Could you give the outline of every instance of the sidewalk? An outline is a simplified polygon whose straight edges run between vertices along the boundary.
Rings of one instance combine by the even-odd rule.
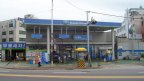
[[[28,70],[34,70],[41,69],[42,71],[42,69],[46,70],[51,69],[73,69],[77,68],[77,65],[75,64],[52,64],[54,65],[48,64],[42,64],[42,66],[40,67],[38,67],[38,64],[29,64],[25,62],[0,62],[0,68],[11,69],[28,69],[26,70],[30,69]]]
[[[78,68],[76,63],[66,64],[52,64],[54,65],[48,64],[42,64],[41,68],[40,66],[39,68],[37,64],[29,64],[25,62],[1,62],[0,60],[0,68],[11,69],[19,69],[34,70],[40,70],[38,69],[43,70],[49,70],[60,69],[67,70],[80,69]],[[144,67],[144,60],[140,61],[130,60],[117,60],[119,61],[107,62],[92,62],[92,67],[89,67],[85,68],[85,69],[89,68],[87,69],[105,69],[120,68],[129,68],[130,66],[133,67]]]

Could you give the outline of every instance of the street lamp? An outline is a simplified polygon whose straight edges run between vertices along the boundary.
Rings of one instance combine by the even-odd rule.
[[[92,18],[91,19],[90,23],[89,20],[89,15],[90,11],[86,11],[87,17],[87,44],[88,56],[88,66],[91,67],[92,67],[91,60],[90,49],[89,51],[90,45],[89,47],[90,43],[90,38],[89,31],[90,33],[89,29],[89,25],[92,24],[94,25],[98,22]]]
[[[89,38],[89,23],[90,25],[89,20],[89,15],[90,11],[86,11],[87,17],[87,44],[88,56],[88,66],[91,67],[92,67],[91,61],[91,57],[89,49],[89,41],[90,43]]]

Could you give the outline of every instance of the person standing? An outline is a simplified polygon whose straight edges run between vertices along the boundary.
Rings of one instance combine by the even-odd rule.
[[[67,59],[66,53],[65,52],[63,56],[64,60],[64,63],[66,63],[66,59]]]
[[[41,67],[41,59],[38,55],[38,67]]]
[[[60,64],[61,62],[61,56],[59,54],[58,58]]]
[[[106,55],[104,53],[103,58],[104,62],[106,62]]]

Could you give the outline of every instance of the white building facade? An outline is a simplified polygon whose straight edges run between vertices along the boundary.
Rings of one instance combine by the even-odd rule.
[[[13,19],[0,22],[0,32],[3,32],[1,33],[0,34],[1,38],[0,41],[5,42],[25,42],[26,36],[26,31],[24,27],[23,22],[19,20],[19,18],[15,19]]]
[[[122,23],[122,27],[117,29],[116,30],[116,35],[120,37],[125,37],[130,39],[134,38],[132,39],[142,39],[142,31],[141,33],[142,23],[143,19],[142,19],[144,15],[144,8],[141,7],[141,6],[138,8],[133,8],[127,9],[125,14],[124,15],[124,19]],[[132,34],[129,30],[132,29],[133,31],[133,36]]]
[[[144,16],[144,8],[142,8],[141,6],[138,8],[133,8],[127,9],[125,15],[124,14],[124,19],[122,23],[122,27],[117,29],[116,30],[116,36],[118,37],[117,41],[118,39],[118,52],[117,52],[119,56],[118,57],[119,59],[123,59],[125,56],[129,56],[129,57],[134,55],[137,54],[138,54],[138,55],[143,53],[144,51],[144,42],[141,40],[143,39],[142,35],[143,31],[142,32],[143,28],[143,24],[144,20],[143,22]]]

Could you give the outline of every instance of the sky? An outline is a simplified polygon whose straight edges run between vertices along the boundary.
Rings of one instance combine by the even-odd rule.
[[[90,11],[102,13],[107,14],[115,15],[120,16],[124,16],[126,9],[135,8],[139,8],[139,6],[143,6],[144,8],[144,0],[53,0],[54,3],[53,17],[54,19],[63,20],[86,20],[86,12],[84,11]],[[36,17],[40,19],[51,19],[51,2],[52,0],[0,0],[0,21],[2,21],[11,19],[21,17],[23,18],[25,14],[32,14]],[[122,22],[123,20],[123,18],[116,17],[104,15],[97,14],[91,13],[89,13],[89,20],[92,16],[95,20],[99,21],[112,22]]]

